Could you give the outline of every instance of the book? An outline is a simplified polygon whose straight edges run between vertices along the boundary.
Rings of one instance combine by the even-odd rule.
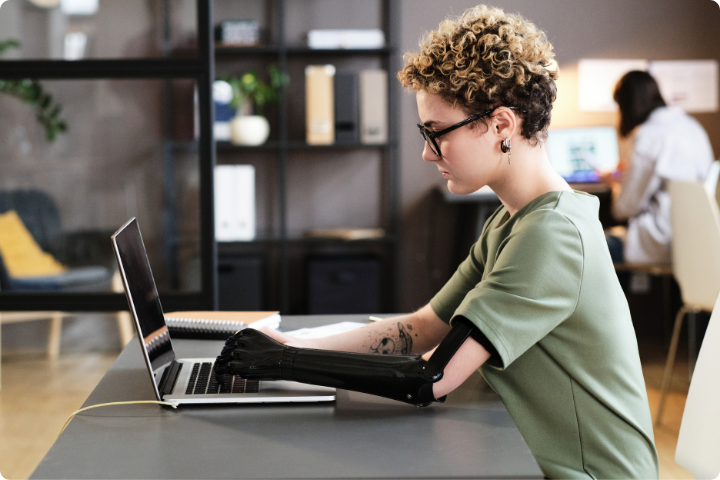
[[[334,125],[334,83],[335,67],[331,65],[309,65],[305,67],[306,89],[306,142],[311,145],[330,145],[334,143],[335,138]]]
[[[223,340],[246,327],[259,328],[267,327],[278,328],[281,320],[279,312],[271,311],[240,311],[230,312],[208,311],[180,311],[165,314],[165,319],[171,338]]]
[[[378,69],[360,71],[359,76],[360,106],[360,141],[364,144],[385,144],[388,140],[388,101],[387,97],[388,79],[386,70]]]

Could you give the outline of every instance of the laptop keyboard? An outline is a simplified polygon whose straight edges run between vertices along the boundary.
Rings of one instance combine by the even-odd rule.
[[[213,363],[210,362],[194,363],[191,372],[185,394],[220,394],[243,393],[258,393],[259,380],[247,380],[238,376],[230,375],[226,375],[226,382],[222,385],[218,384],[216,377],[213,371]]]

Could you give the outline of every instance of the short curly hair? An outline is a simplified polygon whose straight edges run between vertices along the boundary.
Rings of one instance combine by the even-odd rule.
[[[481,5],[467,10],[458,18],[444,20],[436,31],[429,32],[420,42],[421,53],[406,53],[404,57],[405,67],[396,75],[405,88],[437,94],[452,105],[458,105],[470,115],[503,105],[516,107],[522,119],[522,135],[534,145],[546,139],[553,104],[557,92],[555,81],[559,74],[552,47],[545,34],[532,23],[517,14],[507,14],[502,10]]]

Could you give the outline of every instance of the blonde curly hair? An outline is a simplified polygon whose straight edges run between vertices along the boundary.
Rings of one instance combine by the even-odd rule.
[[[459,105],[470,115],[503,105],[516,107],[522,119],[522,135],[534,144],[546,139],[551,117],[552,105],[556,97],[555,81],[559,74],[552,47],[543,31],[519,15],[507,14],[501,9],[481,5],[467,10],[458,18],[444,20],[436,31],[432,31],[421,40],[419,53],[406,53],[404,57],[405,67],[396,75],[405,88],[437,94],[454,106]]]

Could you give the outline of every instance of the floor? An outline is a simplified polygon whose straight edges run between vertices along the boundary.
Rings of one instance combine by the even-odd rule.
[[[0,472],[6,479],[27,479],[53,444],[68,416],[80,407],[115,359],[118,353],[84,353],[62,354],[56,362],[48,360],[45,352],[29,353],[3,353],[2,364],[2,389],[0,393]],[[30,394],[31,386],[38,385],[38,379],[46,380],[35,393]]]
[[[58,361],[51,361],[42,353],[15,353],[5,352],[2,361],[2,389],[0,393],[0,471],[6,479],[27,479],[54,442],[62,426],[69,415],[79,408],[115,359],[117,353],[78,353],[62,354]],[[692,475],[674,462],[674,453],[688,386],[687,364],[683,352],[679,352],[679,360],[673,380],[672,392],[667,401],[662,426],[655,428],[655,437],[660,459],[660,479],[692,479]],[[657,408],[665,351],[659,346],[652,343],[640,347],[651,412],[654,419]],[[39,392],[29,395],[30,387],[40,378],[47,380]]]

